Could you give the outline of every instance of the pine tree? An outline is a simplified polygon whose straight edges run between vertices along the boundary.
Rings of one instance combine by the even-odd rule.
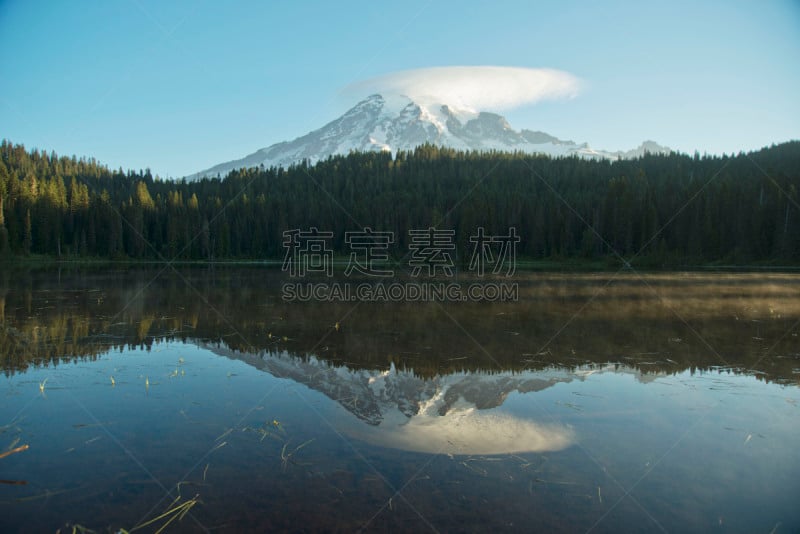
[[[26,212],[24,227],[23,249],[24,255],[30,255],[32,248],[32,234],[31,213],[29,207]]]
[[[4,203],[2,194],[0,194],[0,254],[6,253],[8,248],[8,234],[7,230],[5,226],[4,207]]]

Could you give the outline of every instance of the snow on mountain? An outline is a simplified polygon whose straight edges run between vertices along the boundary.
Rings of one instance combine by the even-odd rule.
[[[352,151],[386,151],[411,150],[420,145],[427,143],[463,150],[487,151],[492,150],[547,154],[553,156],[578,156],[588,158],[635,158],[646,153],[668,153],[669,149],[649,140],[635,149],[628,151],[608,151],[593,149],[585,143],[579,144],[562,140],[541,131],[514,130],[503,116],[497,114],[457,108],[441,103],[422,99],[412,100],[404,96],[375,94],[360,102],[340,117],[320,128],[292,141],[278,143],[262,149],[241,159],[223,163],[187,177],[189,179],[223,176],[231,170],[259,166],[286,166],[306,160],[312,164],[331,155],[346,154]]]

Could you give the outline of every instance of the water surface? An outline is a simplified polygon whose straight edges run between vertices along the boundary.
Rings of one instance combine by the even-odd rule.
[[[0,528],[3,532],[66,531],[76,524],[101,532],[138,526],[197,497],[185,516],[170,523],[165,531],[321,530],[486,531],[796,532],[800,527],[800,389],[800,276],[787,274],[530,274],[518,276],[520,301],[501,303],[289,303],[281,301],[282,272],[262,269],[217,269],[0,272],[0,362],[5,375],[0,386],[0,452],[26,444],[30,449],[0,459]],[[142,528],[154,532],[176,513]]]

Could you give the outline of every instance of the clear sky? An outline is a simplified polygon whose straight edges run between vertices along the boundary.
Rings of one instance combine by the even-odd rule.
[[[0,0],[0,137],[64,155],[92,156],[113,168],[150,169],[161,176],[182,176],[317,129],[356,103],[342,90],[350,84],[399,71],[427,67],[487,65],[559,69],[580,78],[582,90],[573,98],[546,101],[502,111],[515,129],[528,128],[610,150],[633,148],[646,138],[685,152],[731,153],[800,138],[800,8],[798,0],[701,2],[434,1],[419,0],[391,3],[368,1],[171,2],[142,0],[55,2]]]

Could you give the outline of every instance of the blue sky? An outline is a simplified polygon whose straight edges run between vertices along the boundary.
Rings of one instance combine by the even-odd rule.
[[[150,169],[162,176],[182,176],[319,128],[356,103],[341,90],[353,83],[397,71],[428,67],[489,65],[559,69],[582,79],[582,91],[575,98],[546,101],[502,111],[513,127],[539,130],[604,149],[630,149],[649,138],[684,152],[732,153],[800,137],[800,1],[734,2],[466,2],[407,1],[402,3],[358,2],[154,2],[142,0],[59,2],[0,1],[0,137],[66,155],[92,156],[114,168]]]

